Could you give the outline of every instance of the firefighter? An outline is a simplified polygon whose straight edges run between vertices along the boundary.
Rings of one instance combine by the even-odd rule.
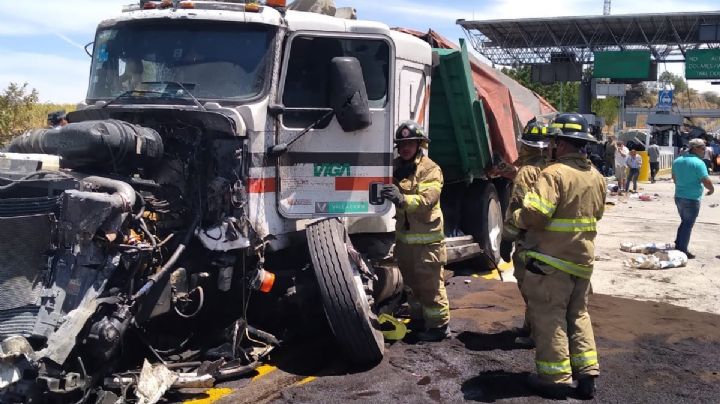
[[[515,340],[517,344],[533,346],[533,342],[530,336],[530,326],[528,321],[527,298],[522,291],[522,287],[525,270],[525,263],[523,259],[523,251],[534,246],[537,242],[528,238],[526,233],[519,230],[512,222],[512,213],[517,209],[521,208],[525,195],[538,178],[542,170],[548,165],[549,157],[549,139],[548,134],[554,128],[549,128],[544,124],[538,122],[533,118],[526,126],[521,137],[520,156],[515,164],[520,167],[514,180],[510,199],[507,210],[500,249],[500,254],[504,261],[513,263],[515,277],[522,296],[526,304],[525,316],[523,326],[514,330],[518,335]]]
[[[581,398],[589,399],[595,395],[595,379],[599,374],[598,357],[587,304],[594,259],[594,242],[597,222],[603,215],[605,199],[605,183],[603,177],[592,165],[583,152],[585,145],[596,141],[588,132],[588,124],[582,116],[577,114],[559,114],[551,126],[561,130],[552,138],[557,160],[542,171],[534,187],[525,195],[522,208],[513,212],[513,220],[517,227],[527,231],[527,237],[536,241],[536,245],[524,252],[526,268],[522,289],[528,299],[529,317],[536,349],[536,363],[537,373],[530,376],[528,385],[540,393],[555,398],[567,397],[573,387],[573,377],[577,382],[575,390]]]
[[[47,127],[50,129],[58,129],[63,127],[68,124],[65,110],[58,110],[60,111],[55,111],[48,114],[47,119]]]
[[[384,185],[381,194],[396,206],[396,243],[394,253],[405,284],[410,289],[408,300],[411,310],[411,327],[420,330],[415,337],[418,341],[438,341],[449,338],[449,305],[443,275],[443,267],[447,259],[443,228],[443,217],[440,207],[440,196],[443,184],[443,175],[439,166],[423,154],[422,148],[430,142],[420,125],[411,121],[406,121],[399,126],[395,134],[395,142],[399,157],[394,160],[393,184]],[[414,307],[420,307],[418,314]]]

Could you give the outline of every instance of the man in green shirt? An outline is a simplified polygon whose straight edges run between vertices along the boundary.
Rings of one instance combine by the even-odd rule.
[[[696,257],[688,251],[688,247],[692,230],[700,209],[700,202],[703,192],[703,185],[707,190],[706,196],[714,193],[714,187],[708,175],[707,167],[702,159],[706,148],[705,141],[701,139],[690,139],[689,144],[689,150],[687,154],[679,157],[673,162],[672,171],[672,177],[675,184],[675,202],[682,222],[678,228],[675,243],[677,249],[686,253],[689,259]]]

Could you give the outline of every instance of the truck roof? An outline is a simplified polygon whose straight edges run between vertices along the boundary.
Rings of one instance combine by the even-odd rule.
[[[392,39],[395,44],[396,57],[424,64],[431,64],[432,58],[430,46],[424,41],[410,35],[392,30],[384,23],[366,20],[352,20],[308,12],[288,10],[285,14],[284,20],[290,32],[304,31],[327,32],[339,32],[353,34],[375,34],[384,35]],[[118,23],[128,21],[162,19],[221,21],[244,23],[252,23],[279,26],[283,24],[283,15],[273,7],[261,6],[257,12],[244,11],[244,4],[234,4],[232,8],[223,2],[213,1],[203,2],[207,6],[218,4],[218,9],[144,9],[128,7],[117,17],[103,21],[99,24],[100,28],[114,25]]]

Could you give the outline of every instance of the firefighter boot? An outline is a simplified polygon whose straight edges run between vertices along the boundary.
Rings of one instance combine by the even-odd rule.
[[[447,325],[440,327],[430,328],[424,331],[417,333],[416,338],[417,342],[438,342],[447,339],[451,337],[449,327]]]
[[[554,399],[566,399],[572,392],[572,385],[567,383],[550,383],[542,379],[536,374],[528,375],[527,384],[529,388],[543,397]]]
[[[579,398],[585,400],[589,400],[594,398],[596,392],[595,381],[596,376],[589,376],[587,377],[583,377],[578,380],[576,391]]]

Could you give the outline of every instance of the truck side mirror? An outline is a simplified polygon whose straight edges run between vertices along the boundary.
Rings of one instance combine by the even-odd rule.
[[[357,58],[351,57],[335,57],[331,60],[330,79],[330,104],[340,125],[345,132],[351,132],[367,128],[372,124],[372,120],[369,107],[369,102],[361,66]]]

